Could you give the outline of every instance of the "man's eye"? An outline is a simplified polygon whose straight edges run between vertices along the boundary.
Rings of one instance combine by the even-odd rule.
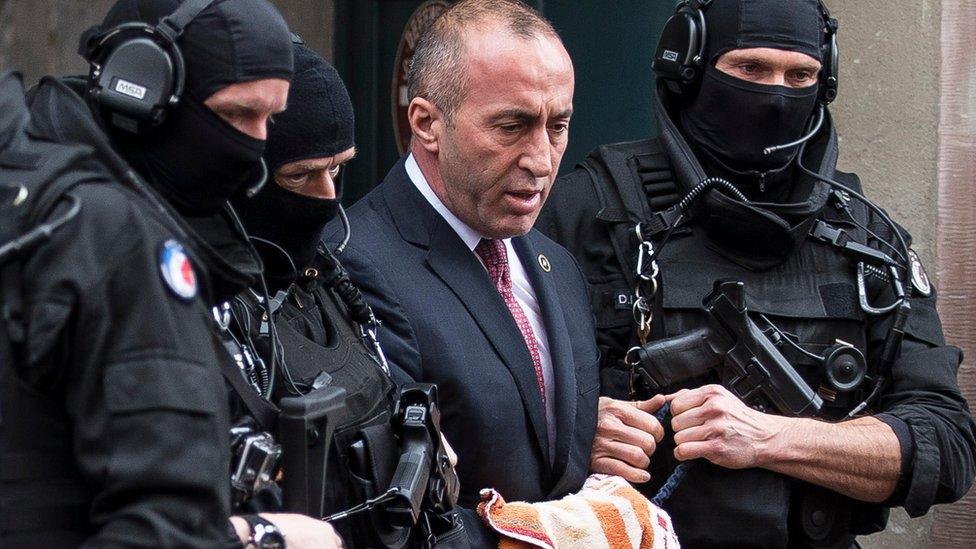
[[[507,124],[499,126],[503,132],[510,133],[517,133],[522,130],[523,127],[522,124]]]
[[[809,71],[799,71],[792,75],[793,79],[798,82],[808,82],[814,78],[814,73]]]
[[[551,129],[554,133],[561,134],[567,132],[569,127],[569,123],[565,122],[561,122],[553,125]]]
[[[308,176],[307,172],[302,174],[290,175],[285,175],[279,176],[279,180],[285,188],[293,189],[298,188],[306,184],[308,180]]]
[[[754,74],[759,72],[760,68],[757,64],[750,63],[746,63],[739,66],[740,70],[748,74]]]

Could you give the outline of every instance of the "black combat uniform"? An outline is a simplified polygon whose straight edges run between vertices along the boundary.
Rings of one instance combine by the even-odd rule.
[[[136,136],[109,124],[123,119],[85,103],[85,79],[45,79],[29,95],[33,144],[27,152],[43,151],[49,142],[94,148],[91,158],[63,175],[76,179],[65,200],[35,222],[58,218],[77,198],[78,214],[20,262],[15,275],[19,292],[4,292],[4,302],[16,295],[23,309],[22,323],[4,321],[4,328],[20,324],[26,331],[14,339],[14,364],[3,364],[0,526],[2,545],[33,547],[92,546],[206,547],[241,546],[230,524],[228,411],[219,363],[231,360],[216,337],[210,306],[252,285],[260,262],[242,259],[249,246],[222,209],[230,195],[246,183],[257,165],[265,143],[241,133],[202,103],[209,95],[231,84],[264,78],[291,78],[292,62],[286,24],[270,5],[262,0],[215,2],[190,23],[179,39],[187,72],[185,93],[164,124],[147,134]],[[101,25],[84,36],[81,50],[88,56],[101,33],[133,21],[155,24],[178,6],[177,0],[118,0]],[[236,58],[213,55],[233,50]]]
[[[267,364],[275,364],[275,382],[270,400],[279,405],[282,398],[327,388],[342,388],[345,392],[341,418],[334,427],[325,479],[323,514],[328,515],[347,510],[388,491],[401,453],[392,422],[396,391],[375,336],[378,325],[367,303],[333,254],[320,245],[322,228],[338,214],[339,198],[321,198],[320,182],[304,183],[301,175],[294,191],[282,185],[292,182],[287,176],[277,177],[278,169],[291,162],[331,158],[354,148],[354,124],[351,100],[336,70],[296,36],[294,40],[295,71],[286,111],[278,115],[270,130],[264,158],[274,179],[252,198],[240,194],[231,200],[265,265],[268,294],[258,285],[234,299],[232,329],[241,335],[240,340],[253,343]],[[392,527],[380,507],[333,522],[349,547],[400,547],[424,542],[418,529]],[[258,496],[250,505],[275,504],[267,493]],[[453,517],[430,517],[453,527]],[[335,195],[341,196],[341,185],[332,177]],[[465,538],[458,524],[456,537]],[[285,503],[295,495],[285,494]],[[276,338],[278,353],[272,348]]]
[[[336,425],[329,453],[324,509],[326,515],[346,510],[382,494],[388,487],[399,457],[399,448],[391,425],[394,386],[375,349],[368,347],[371,313],[346,274],[328,252],[321,252],[291,285],[273,290],[280,304],[273,315],[281,356],[273,400],[327,386],[345,389],[341,422]],[[386,523],[381,509],[339,520],[333,524],[350,547],[402,546],[408,539],[410,529],[395,529]],[[251,327],[248,338],[266,360],[271,360],[271,341],[263,307],[254,294],[246,293],[234,301],[234,323]]]
[[[197,243],[147,188],[119,178],[125,168],[104,157],[109,145],[80,98],[54,81],[46,81],[34,95],[31,152],[45,151],[49,141],[96,144],[96,151],[66,176],[83,179],[68,193],[80,202],[79,214],[25,260],[18,270],[24,315],[25,337],[15,345],[15,364],[3,364],[2,387],[0,540],[11,547],[142,546],[214,547],[236,543],[228,534],[229,488],[226,481],[228,416],[225,401],[216,397],[224,384],[215,365],[223,353],[214,340],[208,302],[213,285],[204,259],[198,254]],[[182,285],[166,281],[161,269],[170,266],[181,267]],[[56,218],[68,207],[65,200],[45,218]]]
[[[600,146],[573,171],[557,181],[536,227],[574,253],[589,280],[602,357],[603,394],[621,399],[632,399],[628,367],[622,361],[627,350],[638,342],[632,305],[638,242],[634,225],[643,223],[658,251],[659,287],[653,297],[652,340],[678,335],[703,325],[702,300],[717,279],[728,278],[744,281],[748,309],[765,315],[806,351],[819,354],[839,340],[848,341],[866,354],[869,368],[878,362],[893,315],[868,316],[859,305],[856,264],[831,245],[806,237],[814,223],[820,219],[889,254],[896,243],[891,229],[860,204],[789,168],[769,178],[724,172],[750,197],[754,209],[712,190],[690,211],[691,220],[677,227],[661,248],[665,224],[659,216],[714,170],[704,170],[675,123],[677,106],[661,83],[655,93],[655,108],[660,134],[656,139]],[[864,503],[764,469],[728,470],[699,459],[665,504],[684,547],[735,546],[850,546],[853,536],[880,531],[886,526],[889,506],[903,506],[912,517],[925,514],[933,504],[954,501],[966,493],[973,479],[976,428],[955,380],[962,353],[944,341],[933,289],[927,297],[916,290],[900,355],[879,398],[868,411],[894,428],[902,448],[902,474],[895,493],[883,504]],[[810,144],[803,163],[859,191],[857,176],[835,171],[836,138],[830,121]],[[655,494],[676,467],[669,424],[667,435],[651,459],[652,480],[640,489],[649,496]],[[822,365],[785,344],[779,348],[814,390],[825,387]],[[823,390],[825,419],[839,419],[862,400],[871,387],[864,387],[831,401]],[[895,300],[890,285],[869,278],[865,292],[871,303],[888,304]],[[718,381],[712,376],[663,389],[665,393]],[[775,228],[768,223],[772,215],[780,220]]]

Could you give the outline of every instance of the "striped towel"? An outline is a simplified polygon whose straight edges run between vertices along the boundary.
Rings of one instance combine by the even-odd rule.
[[[680,546],[667,513],[650,502],[621,477],[604,475],[591,475],[586,481],[581,491],[556,501],[534,503],[518,502],[506,503],[501,495],[493,489],[482,489],[481,494],[482,501],[478,506],[478,514],[500,537],[499,549],[538,547],[548,549],[590,548],[597,549],[678,549]]]

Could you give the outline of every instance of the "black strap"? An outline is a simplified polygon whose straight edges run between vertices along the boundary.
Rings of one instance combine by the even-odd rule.
[[[214,0],[186,0],[171,14],[163,18],[157,27],[158,31],[168,37],[171,41],[175,41],[182,33],[185,29],[197,16],[214,2]]]
[[[38,506],[6,506],[0,507],[0,532],[20,532],[41,531],[45,532],[69,530],[87,530],[89,526],[88,518],[89,512],[89,506],[84,504],[53,504]]]
[[[219,358],[221,373],[243,402],[245,406],[264,431],[273,431],[280,410],[273,404],[260,396],[245,378],[240,370],[228,354]]]
[[[69,456],[58,454],[48,454],[31,453],[27,454],[12,454],[0,455],[0,482],[13,481],[38,480],[57,478],[70,478],[76,476],[76,469]]]

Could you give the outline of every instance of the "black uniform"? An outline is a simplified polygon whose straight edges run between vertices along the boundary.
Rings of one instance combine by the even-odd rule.
[[[3,365],[1,514],[3,544],[32,547],[90,546],[212,547],[241,545],[230,527],[228,412],[218,363],[230,360],[215,336],[210,306],[252,284],[259,261],[243,261],[236,255],[248,244],[221,210],[228,197],[249,181],[263,150],[263,141],[249,138],[203,105],[211,93],[230,84],[263,78],[290,78],[292,67],[287,26],[265,0],[237,0],[213,3],[188,25],[179,39],[188,76],[180,105],[155,132],[138,136],[97,124],[85,98],[84,79],[45,80],[30,94],[32,143],[27,152],[44,151],[52,143],[93,147],[95,154],[63,175],[76,180],[66,195],[81,204],[77,215],[19,263],[13,277],[4,272],[4,283],[15,279],[19,292],[4,292],[4,300],[19,297],[24,313],[22,323],[4,321],[4,329],[19,324],[26,330],[23,338],[13,336],[15,360]],[[81,41],[87,55],[100,34],[130,21],[154,24],[175,10],[178,0],[119,0],[103,22]],[[34,222],[55,219],[71,207],[68,199]],[[232,59],[213,55],[230,49],[239,54]],[[93,109],[106,120],[117,121],[107,110]]]
[[[891,253],[889,248],[856,224],[862,224],[893,246],[894,234],[863,206],[788,168],[771,177],[736,173],[733,181],[751,197],[754,209],[712,191],[658,251],[659,287],[653,299],[652,340],[681,334],[703,325],[702,300],[718,278],[744,280],[749,310],[764,314],[805,349],[818,355],[840,338],[866,353],[869,366],[877,364],[892,315],[868,316],[859,305],[856,264],[830,245],[806,237],[813,223],[820,219],[848,231],[855,239]],[[883,530],[890,506],[904,506],[911,516],[924,515],[933,504],[953,501],[966,493],[973,479],[976,428],[955,380],[962,352],[945,344],[933,293],[913,298],[902,351],[879,398],[869,411],[893,427],[903,450],[902,476],[894,495],[881,505],[862,503],[764,469],[727,470],[703,461],[694,465],[666,505],[683,546],[849,546],[853,535]],[[557,181],[536,227],[574,253],[588,278],[603,359],[603,393],[616,398],[630,399],[629,371],[621,362],[627,350],[637,342],[632,302],[637,241],[634,226],[662,227],[657,214],[676,204],[706,174],[672,119],[677,111],[661,85],[655,93],[655,108],[661,133],[656,139],[598,147],[579,167]],[[830,127],[817,136],[803,161],[858,191],[861,185],[855,175],[835,172],[836,137]],[[676,466],[670,431],[651,459],[652,481],[640,489],[653,496]],[[809,357],[784,344],[780,349],[814,390],[824,385],[824,369]],[[866,386],[853,394],[825,403],[824,417],[838,420],[864,397]],[[869,280],[866,292],[871,303],[888,304],[894,300],[890,285]],[[680,385],[690,388],[717,380],[707,377]],[[659,247],[664,233],[658,232],[651,240]],[[773,215],[784,224],[770,226]]]
[[[292,285],[275,289],[280,305],[273,316],[281,351],[273,400],[325,386],[345,389],[341,421],[336,425],[329,453],[323,513],[329,515],[351,508],[387,490],[399,457],[399,449],[391,423],[395,387],[374,348],[370,348],[365,317],[371,316],[362,298],[336,261],[325,251],[314,258]],[[350,547],[400,546],[406,542],[411,531],[389,527],[380,509],[337,521],[334,525]],[[264,319],[266,310],[253,294],[245,293],[234,301],[234,316],[237,327],[250,326],[249,339],[266,361],[271,362],[271,338]],[[270,501],[265,493],[259,500]]]
[[[99,150],[69,174],[83,181],[68,192],[82,204],[78,215],[23,262],[18,274],[23,300],[26,338],[15,346],[16,362],[3,365],[2,425],[0,431],[3,488],[0,497],[0,537],[3,545],[31,547],[91,546],[214,547],[234,543],[228,531],[229,491],[226,480],[228,419],[225,401],[213,397],[223,389],[217,363],[222,353],[214,339],[207,300],[213,285],[193,237],[164,209],[159,208],[150,190],[123,183],[101,153],[109,147],[79,98],[53,81],[46,81],[35,94],[31,130],[36,138],[98,145]],[[186,278],[182,293],[162,276],[166,251],[176,243],[189,258],[189,264],[175,263],[196,278],[196,292]],[[52,220],[67,209],[64,201],[45,218]]]
[[[313,175],[293,173],[277,177],[252,198],[240,194],[231,200],[264,263],[270,306],[265,301],[264,288],[258,285],[234,299],[232,330],[243,336],[238,339],[255,345],[266,364],[275,364],[275,382],[269,400],[281,405],[283,398],[316,391],[344,389],[342,420],[334,421],[321,514],[329,515],[350,509],[389,490],[401,452],[392,420],[395,396],[392,381],[375,338],[377,324],[367,304],[333,254],[320,246],[322,228],[338,214],[339,198],[322,198],[322,182]],[[270,172],[279,176],[279,168],[296,161],[325,159],[344,153],[354,147],[352,103],[336,69],[294,36],[295,74],[289,93],[288,107],[269,130],[268,146],[264,156]],[[333,522],[349,547],[397,547],[424,542],[419,529],[391,527],[381,507]],[[284,511],[296,495],[288,493],[290,448],[285,447]],[[249,504],[269,503],[271,488]],[[437,524],[443,519],[449,530],[454,517],[430,517]],[[335,195],[341,195],[341,187],[330,169]],[[465,539],[458,525],[456,538]],[[277,338],[277,352],[272,348]]]

